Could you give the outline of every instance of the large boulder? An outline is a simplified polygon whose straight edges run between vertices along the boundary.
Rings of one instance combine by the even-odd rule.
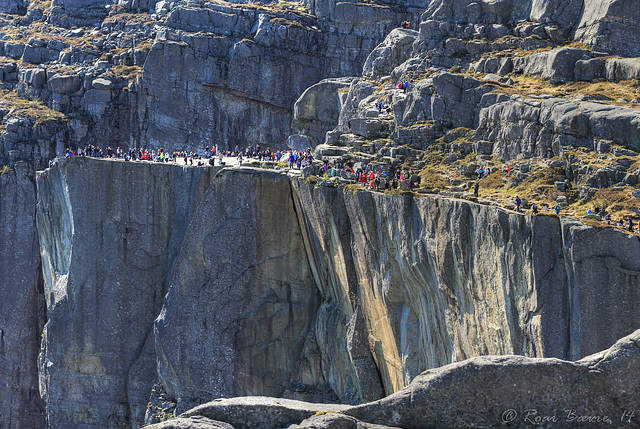
[[[428,428],[438,425],[445,427],[492,427],[509,424],[515,427],[543,426],[548,428],[621,426],[636,425],[636,411],[640,405],[639,390],[629,384],[629,379],[640,364],[640,330],[616,342],[610,349],[573,363],[554,359],[535,359],[515,356],[479,357],[426,372],[417,377],[406,389],[379,401],[346,410],[346,414],[367,422],[403,427]]]
[[[567,35],[571,29],[577,25],[581,13],[584,0],[532,0],[530,17],[531,21],[538,22],[545,24],[559,24]]]
[[[340,78],[336,79],[326,79],[306,89],[294,105],[294,115],[292,123],[292,129],[297,132],[306,136],[311,141],[311,148],[324,143],[325,134],[336,127],[342,107],[344,97],[353,79],[351,78]],[[304,149],[308,148],[310,146],[305,146]]]
[[[391,31],[384,41],[373,50],[368,56],[363,68],[363,76],[372,77],[378,77],[391,74],[394,68],[398,66],[408,59],[412,51],[412,46],[418,35],[418,32],[413,30],[399,28]]]
[[[624,80],[640,79],[640,58],[613,58],[607,60],[605,64],[605,71],[607,80],[617,81]]]
[[[575,79],[575,68],[578,61],[590,59],[591,55],[588,50],[573,48],[559,48],[549,51],[536,53],[526,56],[513,58],[513,66],[521,68],[525,73],[539,76],[553,84],[563,83]]]
[[[170,422],[149,427],[154,429],[169,428],[194,429],[217,428],[213,421],[228,423],[239,429],[275,429],[284,427],[324,429],[341,428],[372,428],[494,427],[503,426],[514,427],[577,428],[618,427],[635,426],[640,399],[640,393],[629,380],[634,379],[640,360],[640,330],[620,340],[608,349],[575,362],[554,359],[530,358],[519,356],[495,356],[479,357],[422,372],[409,386],[381,400],[355,407],[316,404],[261,397],[236,398],[211,402],[195,408],[181,415],[174,427]],[[209,422],[210,426],[203,426],[203,422]]]

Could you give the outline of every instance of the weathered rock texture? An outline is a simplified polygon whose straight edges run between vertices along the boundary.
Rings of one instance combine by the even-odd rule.
[[[36,199],[35,170],[43,167],[59,146],[59,142],[63,137],[62,124],[51,121],[39,121],[36,125],[36,120],[22,117],[6,110],[0,110],[5,129],[0,142],[0,164],[2,168],[0,175],[0,279],[0,291],[3,298],[0,303],[0,428],[41,428],[45,424],[44,405],[38,387],[37,358],[40,345],[42,328],[46,319],[37,229],[35,224],[36,214]]]
[[[235,398],[231,400],[211,402],[189,411],[181,416],[179,425],[157,425],[152,428],[215,428],[227,423],[241,429],[252,428],[276,429],[291,424],[293,428],[333,428],[337,427],[364,428],[408,427],[415,428],[452,427],[535,427],[556,428],[637,427],[638,421],[635,411],[640,405],[640,394],[631,381],[640,362],[640,330],[618,341],[609,349],[575,362],[552,359],[529,358],[518,356],[502,356],[478,357],[425,372],[416,377],[410,385],[385,399],[356,407],[344,408],[320,404],[309,404],[264,398]],[[220,422],[206,426],[202,425],[203,419],[212,419]]]
[[[640,47],[638,43],[640,24],[640,10],[634,0],[607,0],[603,1],[593,0],[584,0],[584,11],[577,29],[575,37],[599,50],[619,55],[630,56],[640,56]]]
[[[35,188],[29,166],[22,162],[14,166],[14,171],[5,173],[0,176],[0,222],[0,261],[0,287],[4,297],[0,302],[0,381],[0,427],[33,428],[40,428],[44,426],[43,403],[38,390],[37,371],[36,363],[38,351],[40,347],[40,334],[45,317],[42,288],[42,279],[39,271],[35,268],[39,267],[39,250],[37,234],[35,227]]]
[[[178,399],[178,410],[184,410],[206,398],[254,395],[281,396],[294,370],[318,306],[318,294],[311,276],[302,237],[297,222],[288,178],[284,175],[247,169],[226,171],[214,180],[195,212],[188,229],[170,281],[164,305],[155,325],[156,348],[160,381],[171,396]]]
[[[626,286],[640,268],[629,256],[640,250],[637,238],[612,230],[598,231],[552,217],[513,216],[485,206],[444,199],[402,197],[362,192],[354,193],[299,184],[300,205],[307,224],[312,264],[321,284],[345,306],[348,318],[355,307],[364,315],[369,344],[387,394],[402,388],[421,371],[473,356],[489,354],[515,354],[576,359],[609,346],[619,337],[633,331],[638,322],[630,304],[640,297]],[[595,234],[611,245],[602,253],[589,244]],[[607,298],[612,287],[632,300],[616,302]],[[605,328],[594,321],[603,311],[609,314],[605,319],[614,322]],[[609,302],[599,312],[594,309],[595,302]],[[328,203],[337,208],[324,213]],[[608,329],[617,326],[615,335]]]
[[[70,427],[74,426],[117,427],[141,426],[150,392],[156,376],[156,362],[152,332],[153,321],[158,315],[167,286],[167,276],[178,253],[193,210],[207,188],[213,170],[176,168],[166,165],[136,165],[124,162],[104,162],[87,159],[63,159],[56,167],[38,176],[38,228],[41,246],[48,320],[45,327],[40,358],[40,390],[47,403],[46,417],[50,427]]]

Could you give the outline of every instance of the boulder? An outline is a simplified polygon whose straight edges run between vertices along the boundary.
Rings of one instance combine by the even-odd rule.
[[[596,422],[591,427],[635,424],[636,415],[629,410],[637,410],[640,400],[637,390],[628,386],[629,371],[640,365],[640,330],[614,343],[611,348],[574,363],[552,359],[534,359],[515,356],[494,356],[474,358],[464,362],[450,365],[423,373],[407,388],[382,400],[346,410],[346,414],[368,422],[401,427],[427,428],[439,425],[446,427],[493,427],[509,423],[519,427],[539,426],[543,422],[545,428],[585,427],[585,422]]]
[[[82,85],[82,80],[78,74],[62,75],[56,74],[48,79],[48,87],[52,92],[65,95],[69,95],[74,94],[81,89]]]
[[[423,372],[407,387],[383,399],[355,407],[315,404],[272,398],[255,397],[220,399],[197,407],[181,415],[178,419],[180,426],[167,426],[170,422],[148,427],[152,429],[181,428],[188,429],[216,428],[219,426],[200,426],[213,420],[228,423],[239,429],[251,428],[274,429],[283,427],[325,429],[353,428],[378,429],[401,427],[422,428],[441,427],[494,427],[507,424],[517,427],[539,426],[543,423],[545,428],[620,426],[635,425],[636,411],[640,405],[640,394],[629,383],[640,363],[640,330],[617,341],[608,349],[586,357],[576,362],[509,355],[477,357]]]
[[[296,134],[288,137],[287,142],[287,147],[293,150],[300,151],[306,150],[312,148],[312,145],[308,137],[300,134]]]
[[[607,80],[616,81],[625,80],[640,79],[640,58],[613,58],[606,61],[606,76]]]
[[[551,23],[555,24],[559,24],[562,28],[565,35],[569,33],[571,29],[578,23],[582,10],[583,0],[533,0],[532,3],[530,17],[531,21],[547,24]]]
[[[304,134],[309,139],[309,145],[305,149],[309,147],[314,147],[320,144],[324,143],[326,132],[332,130],[337,126],[342,104],[340,91],[348,89],[353,79],[349,78],[341,78],[337,79],[327,79],[309,87],[302,94],[295,102],[294,107],[293,120],[291,126],[293,130],[300,134]]]
[[[408,59],[412,51],[412,46],[418,35],[417,31],[402,28],[398,28],[391,31],[384,41],[371,52],[364,64],[362,74],[368,77],[378,77],[388,75],[398,66]]]
[[[538,75],[545,79],[549,80],[552,84],[557,84],[569,81],[575,78],[575,70],[576,61],[590,59],[590,52],[584,49],[570,48],[558,48],[550,51],[537,53],[522,57],[517,57],[513,59],[514,67],[521,67],[526,74]]]
[[[604,71],[605,65],[604,61],[598,58],[594,58],[586,60],[578,60],[575,64],[574,69],[575,81],[592,81],[596,79],[604,77]]]

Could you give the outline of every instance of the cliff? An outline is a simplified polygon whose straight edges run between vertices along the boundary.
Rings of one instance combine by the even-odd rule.
[[[183,167],[168,165],[66,158],[38,176],[38,221],[48,314],[40,359],[40,381],[50,427],[75,427],[86,425],[116,427],[141,425],[154,382],[163,387],[172,415],[217,397],[261,395],[326,402],[360,403],[400,391],[425,370],[483,355],[518,355],[576,360],[606,348],[637,327],[638,238],[611,228],[599,229],[551,216],[528,216],[456,199],[374,193],[313,185],[278,172],[247,168]]]
[[[2,267],[0,321],[0,427],[134,427],[158,421],[219,396],[270,395],[292,400],[360,404],[400,391],[426,371],[477,356],[514,354],[574,361],[603,349],[637,328],[638,238],[590,219],[578,221],[593,205],[637,220],[640,194],[639,11],[635,0],[459,0],[346,2],[326,1],[235,3],[201,0],[150,2],[146,0],[0,0],[0,262]],[[67,159],[35,177],[55,156],[90,145],[202,152],[205,146],[315,149],[315,157],[333,165],[406,176],[389,193],[359,192],[352,172],[338,170],[336,179],[318,178],[320,162],[304,170],[304,178],[261,169],[184,168],[170,165]],[[508,210],[515,194],[547,214],[557,203],[567,217],[519,215]],[[480,167],[490,174],[481,180],[481,200],[470,194]],[[410,179],[418,192],[404,194]]]

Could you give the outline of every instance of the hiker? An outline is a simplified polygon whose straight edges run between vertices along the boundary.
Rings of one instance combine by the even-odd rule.
[[[534,215],[537,215],[538,213],[538,208],[536,204],[534,202],[532,206],[532,211]]]
[[[405,81],[403,87],[404,92],[406,95],[408,87],[409,83],[408,81]]]
[[[402,82],[399,82],[397,86],[398,89],[404,89],[404,86]]]
[[[516,207],[516,211],[519,212],[520,212],[520,207],[522,203],[521,198],[520,200],[519,196],[516,196],[515,201]]]
[[[629,232],[634,232],[633,227],[633,222],[631,216],[629,216],[628,219],[628,228]]]
[[[474,187],[474,196],[477,197],[479,196],[479,180],[476,180]]]
[[[609,226],[611,223],[611,217],[610,213],[606,213],[605,216],[605,220]]]
[[[555,207],[556,216],[557,215],[559,215],[560,211],[560,207],[557,203]]]
[[[508,165],[508,166],[503,170],[505,174],[504,174],[505,176],[509,174],[511,170],[511,166]]]

